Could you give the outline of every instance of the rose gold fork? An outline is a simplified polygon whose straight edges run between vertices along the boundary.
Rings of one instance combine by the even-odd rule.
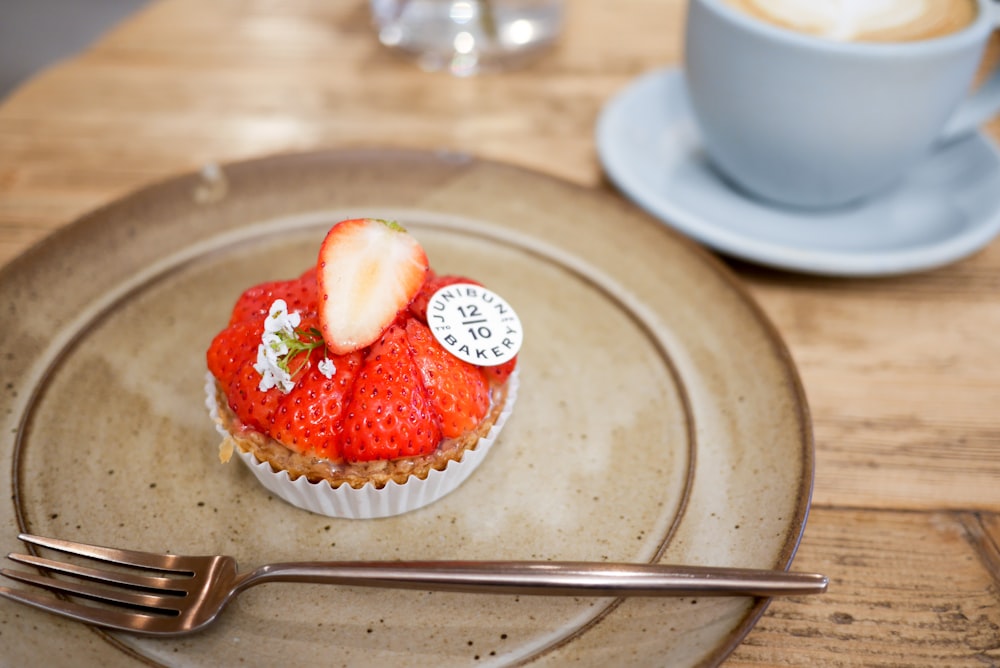
[[[104,606],[80,603],[23,589],[0,588],[0,596],[88,624],[147,635],[176,636],[199,631],[214,621],[230,600],[248,587],[267,582],[296,582],[491,593],[587,596],[778,596],[823,593],[829,581],[823,575],[766,570],[648,564],[536,561],[402,561],[304,562],[265,565],[251,571],[238,573],[236,561],[230,556],[183,556],[116,549],[24,534],[18,537],[27,543],[128,568],[103,570],[26,554],[9,554],[10,560],[74,578],[69,580],[38,573],[1,569],[3,576],[63,594],[111,604]]]

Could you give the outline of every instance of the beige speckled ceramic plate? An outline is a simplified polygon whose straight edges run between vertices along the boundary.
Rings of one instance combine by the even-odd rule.
[[[727,271],[712,258],[610,193],[582,189],[536,173],[453,155],[356,150],[271,158],[223,167],[221,180],[192,174],[141,191],[79,220],[0,270],[0,418],[3,422],[0,551],[19,550],[17,530],[146,550],[233,554],[245,566],[280,560],[442,558],[630,560],[782,568],[790,563],[804,526],[812,482],[813,451],[807,409],[795,369],[778,335]],[[482,467],[457,491],[425,509],[385,520],[335,520],[298,510],[269,495],[242,466],[217,462],[217,435],[203,407],[204,350],[242,288],[263,280],[294,276],[314,261],[318,241],[333,222],[357,214],[397,218],[419,237],[438,271],[466,273],[484,282],[516,306],[525,328],[520,397],[508,425]],[[633,600],[513,597],[273,584],[247,591],[211,630],[191,638],[159,640],[104,634],[0,600],[4,658],[13,665],[191,666],[358,665],[680,665],[718,663],[736,646],[764,609],[765,601],[741,598]]]

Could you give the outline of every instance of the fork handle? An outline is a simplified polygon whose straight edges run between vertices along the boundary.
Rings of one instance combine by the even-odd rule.
[[[361,586],[483,593],[582,596],[758,596],[765,597],[825,593],[829,578],[819,574],[738,568],[590,562],[518,561],[360,561],[355,562],[303,562],[266,565],[245,574],[237,585],[239,590],[267,582],[304,582]]]

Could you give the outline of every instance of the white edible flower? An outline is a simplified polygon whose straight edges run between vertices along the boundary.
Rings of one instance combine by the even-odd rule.
[[[294,334],[294,329],[300,325],[301,317],[299,313],[288,313],[287,308],[287,303],[282,299],[276,299],[272,304],[265,322],[265,333],[281,333]]]
[[[264,323],[264,328],[254,369],[262,375],[258,386],[260,390],[265,392],[275,387],[284,393],[290,392],[295,386],[294,376],[309,364],[308,354],[312,350],[324,344],[319,331],[313,328],[306,333],[297,329],[301,322],[301,315],[296,312],[289,314],[286,301],[277,298],[272,304]],[[336,371],[334,364],[328,357],[318,363],[318,370],[330,379]],[[307,354],[307,359],[292,371],[289,367],[289,361],[303,351]]]
[[[332,360],[327,357],[318,363],[318,370],[328,379],[332,378],[336,371],[336,367]]]
[[[257,361],[254,368],[262,377],[258,387],[262,391],[266,391],[277,386],[284,393],[290,392],[294,385],[290,374],[280,366],[280,361],[277,356],[273,354],[272,348],[264,343],[258,346]]]
[[[262,336],[262,347],[266,348],[267,357],[277,363],[278,358],[285,355],[289,352],[288,346],[284,339],[277,333],[265,332]]]

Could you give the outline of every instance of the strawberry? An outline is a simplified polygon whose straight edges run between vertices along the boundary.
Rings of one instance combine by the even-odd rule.
[[[266,434],[281,394],[276,390],[264,391],[259,390],[261,375],[255,367],[263,327],[262,318],[238,322],[226,328],[214,338],[207,353],[208,368],[224,389],[230,408],[243,424]]]
[[[299,276],[298,280],[303,281],[311,281],[314,285],[317,279],[318,270],[317,266],[313,265],[307,269]]]
[[[439,419],[428,401],[421,379],[421,372],[412,357],[406,338],[406,329],[393,324],[371,348],[359,372],[344,415],[341,444],[343,457],[349,461],[386,460],[428,454],[436,448],[441,438]]]
[[[280,396],[269,435],[293,450],[326,459],[339,460],[339,428],[348,396],[363,360],[362,352],[358,351],[342,356],[329,357],[336,369],[332,377],[328,378],[319,371],[319,363],[324,359],[325,353],[320,347],[310,352],[308,365],[295,379],[297,384],[289,393]],[[291,364],[297,368],[300,361],[296,360]]]
[[[287,304],[290,312],[315,312],[317,308],[317,285],[315,271],[309,270],[298,279],[283,281],[274,281],[255,286],[245,291],[236,302],[231,315],[230,324],[247,320],[261,320],[266,316],[271,305],[277,299],[283,299]]]
[[[263,433],[267,433],[277,407],[280,396],[280,392],[274,389],[262,392],[259,388],[261,376],[254,367],[254,360],[250,359],[243,363],[238,372],[225,386],[225,390],[229,405],[235,414],[244,425]]]
[[[217,334],[210,345],[207,354],[207,364],[209,371],[226,386],[241,369],[245,362],[255,360],[261,336],[262,326],[260,322],[245,321],[233,324]]]
[[[427,324],[427,306],[430,299],[438,290],[449,285],[460,283],[469,283],[475,285],[480,285],[480,283],[459,275],[436,275],[433,270],[429,270],[427,277],[419,292],[410,304],[409,309],[410,313],[424,323]]]
[[[514,370],[517,363],[517,355],[515,357],[502,364],[494,366],[489,366],[479,367],[486,381],[495,385],[500,385],[507,381],[507,380]]]
[[[430,299],[439,289],[458,283],[469,283],[475,285],[482,285],[478,282],[460,275],[437,275],[430,269],[427,278],[417,295],[411,303],[409,309],[409,313],[422,323],[427,324],[427,306]],[[504,384],[516,366],[516,357],[501,365],[485,367],[479,367],[487,382],[493,384]]]
[[[415,362],[420,371],[422,380],[430,404],[440,418],[442,435],[446,438],[457,437],[475,428],[485,415],[489,407],[490,400],[487,381],[477,367],[458,358],[446,351],[435,338],[427,326],[415,319],[410,319],[406,324],[406,336]]]
[[[328,348],[335,354],[342,354],[365,347],[377,341],[386,329],[411,302],[424,282],[428,267],[427,256],[418,242],[397,223],[372,219],[353,219],[340,222],[329,231],[320,248],[318,262],[319,314],[322,334]]]
[[[230,407],[243,424],[278,440],[293,450],[330,459],[339,459],[336,436],[346,397],[362,359],[361,352],[331,359],[336,369],[331,379],[319,371],[319,364],[327,356],[321,345],[288,357],[287,366],[296,384],[287,395],[275,388],[260,391],[261,373],[255,368],[265,315],[231,325],[216,337],[209,349],[208,362],[210,371],[223,383]],[[319,326],[316,313],[301,314],[300,332],[309,332]],[[307,334],[303,335],[305,344],[312,344]]]

